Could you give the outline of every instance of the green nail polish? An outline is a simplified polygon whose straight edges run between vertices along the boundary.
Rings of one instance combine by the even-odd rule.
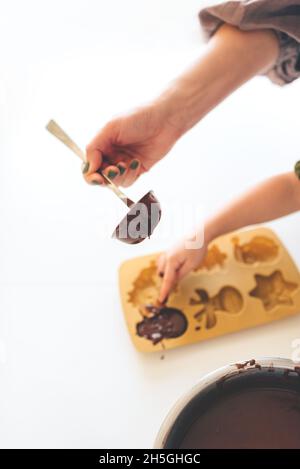
[[[126,170],[126,168],[125,167],[121,165],[117,165],[118,168],[120,172],[120,175],[123,175]]]
[[[130,168],[134,170],[135,169],[139,166],[139,161],[137,160],[133,160],[130,164]]]
[[[294,169],[296,174],[299,179],[300,179],[300,161],[299,161],[295,164],[295,168]]]
[[[108,175],[107,175],[109,179],[114,179],[117,175],[117,174],[114,170],[110,170],[108,173]]]
[[[82,164],[82,173],[84,174],[88,172],[90,164],[89,166],[89,162],[86,162]]]
[[[100,185],[101,183],[97,180],[93,180],[92,179],[91,184],[96,185]]]

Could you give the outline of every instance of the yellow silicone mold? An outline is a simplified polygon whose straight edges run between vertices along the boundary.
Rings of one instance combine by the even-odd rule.
[[[300,309],[300,274],[289,254],[274,232],[266,228],[259,228],[252,230],[236,232],[219,238],[209,246],[207,256],[199,267],[179,283],[168,299],[166,307],[156,308],[161,279],[157,274],[156,259],[159,253],[128,260],[121,265],[119,273],[121,299],[126,322],[132,339],[138,350],[145,352],[160,351],[196,342],[267,323],[298,313]]]

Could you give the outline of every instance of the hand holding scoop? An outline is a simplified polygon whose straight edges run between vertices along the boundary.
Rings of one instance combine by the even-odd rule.
[[[148,237],[150,237],[161,218],[161,209],[160,204],[151,190],[136,203],[127,197],[105,174],[98,170],[98,171],[105,179],[107,183],[107,187],[111,189],[120,200],[127,205],[130,209],[126,216],[124,217],[114,231],[112,237],[129,244],[138,244]],[[86,162],[86,155],[64,131],[60,127],[55,121],[50,120],[46,127],[48,131],[62,142],[80,158],[84,162]]]

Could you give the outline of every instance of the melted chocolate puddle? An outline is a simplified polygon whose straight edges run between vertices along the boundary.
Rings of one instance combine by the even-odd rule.
[[[155,345],[162,341],[164,339],[168,339],[180,337],[186,331],[188,324],[186,317],[181,310],[164,306],[156,307],[151,305],[145,307],[150,316],[145,317],[141,322],[137,323],[136,328],[137,335],[151,341]]]

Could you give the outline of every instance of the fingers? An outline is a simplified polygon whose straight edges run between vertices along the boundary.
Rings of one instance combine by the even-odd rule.
[[[140,162],[136,159],[120,161],[116,162],[116,164],[108,164],[103,158],[103,162],[101,168],[94,171],[95,165],[94,160],[100,161],[99,157],[94,153],[93,159],[93,164],[89,164],[89,162],[83,165],[83,172],[85,180],[89,183],[96,184],[106,184],[105,178],[99,173],[101,172],[114,182],[118,186],[127,187],[133,184],[143,171],[142,171]]]
[[[127,161],[120,161],[115,164],[117,165],[110,165],[106,167],[102,172],[107,175],[109,179],[111,179],[116,185],[124,187],[128,187],[137,179],[140,174],[140,170],[141,166],[139,161],[135,159]]]
[[[107,181],[105,179],[102,174],[104,174],[110,179],[115,182],[115,180],[118,181],[122,169],[122,173],[124,173],[123,168],[121,169],[116,165],[110,164],[105,157],[102,157],[101,152],[97,151],[92,151],[89,153],[89,157],[92,160],[82,165],[82,170],[85,180],[89,183],[96,184],[100,184],[104,185]],[[100,161],[100,166],[97,167]],[[100,157],[98,156],[100,152]]]
[[[116,165],[119,171],[119,173],[115,179],[114,182],[117,186],[122,186],[127,174],[128,168],[128,163],[127,165],[124,161],[120,161]]]
[[[159,297],[159,302],[164,303],[168,297],[172,289],[175,287],[176,283],[183,279],[186,275],[190,273],[193,267],[191,263],[186,262],[178,267],[176,267],[176,264],[170,261],[165,264],[163,268],[165,270],[158,270],[163,279]],[[159,269],[162,267],[159,265]]]
[[[157,260],[157,272],[159,276],[163,278],[160,292],[158,300],[163,304],[167,299],[171,291],[179,281],[192,271],[193,267],[193,258],[186,257],[183,253],[185,251],[176,251],[170,254],[166,253],[161,254]]]
[[[135,159],[130,160],[127,165],[127,170],[122,182],[122,187],[127,187],[133,184],[133,183],[139,176],[142,172],[141,165],[139,160],[134,158]]]
[[[113,163],[112,164],[111,163],[109,169],[108,166],[104,172],[109,176],[108,177],[113,180],[114,184],[118,186],[122,186],[124,182],[128,172],[129,164],[129,157],[125,154],[121,152],[115,154],[112,158]],[[108,175],[108,173],[110,172],[116,172],[117,170],[117,175],[112,174]],[[109,161],[110,157],[109,158],[108,156],[106,161]],[[105,160],[104,158],[104,162],[103,166],[105,166]]]
[[[86,153],[87,161],[82,166],[82,172],[86,181],[89,183],[93,183],[104,184],[104,179],[101,175],[96,172],[101,165],[103,160],[101,152],[91,146],[87,146]]]
[[[144,171],[141,163],[139,159],[135,157],[135,151],[132,144],[130,144],[130,138],[127,142],[126,138],[127,130],[124,137],[120,138],[124,124],[124,119],[116,119],[107,123],[86,148],[87,162],[83,167],[84,178],[88,183],[105,184],[106,182],[101,173],[104,172],[116,185],[126,187],[130,186],[139,176]],[[125,124],[128,120],[126,117]]]
[[[165,268],[166,260],[166,255],[167,254],[163,253],[158,257],[157,262],[157,274],[161,277],[163,277]]]
[[[82,170],[85,179],[88,183],[104,185],[106,182],[101,173],[103,173],[118,186],[128,187],[128,186],[132,185],[143,171],[140,161],[136,158],[132,158],[123,153],[115,154],[111,157],[107,156],[102,156],[102,153],[98,150],[87,148],[87,163],[83,163]]]
[[[186,261],[180,268],[177,273],[177,281],[179,281],[181,280],[193,270],[193,266],[190,262]]]
[[[86,148],[86,154],[87,162],[83,165],[82,170],[85,180],[89,183],[98,183],[103,184],[106,182],[99,172],[100,167],[102,172],[105,168],[111,164],[114,165],[114,161],[106,161],[104,155],[112,153],[112,142],[114,142],[116,137],[117,127],[118,121],[111,121],[100,131]],[[109,169],[115,171],[116,175],[119,174],[119,170],[115,167]]]
[[[115,183],[116,179],[119,177],[120,173],[120,172],[119,168],[115,165],[109,165],[103,170],[103,174],[105,174],[109,179]]]
[[[177,280],[177,270],[175,261],[171,260],[169,260],[166,264],[166,265],[162,282],[162,284],[159,296],[159,300],[162,304],[163,303],[165,302],[171,290],[174,286]]]

